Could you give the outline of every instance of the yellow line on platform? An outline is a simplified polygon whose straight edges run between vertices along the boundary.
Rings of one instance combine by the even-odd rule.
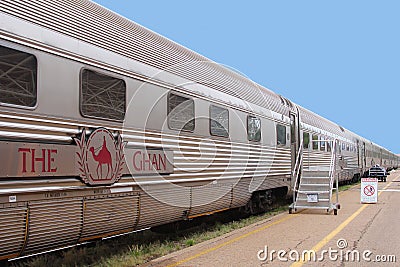
[[[288,214],[283,218],[274,222],[268,224],[264,226],[242,235],[218,245],[202,251],[192,256],[167,266],[168,267],[174,267],[182,264],[204,255],[221,248],[228,245],[236,242],[242,239],[257,233],[266,229],[273,226],[288,220],[288,219],[293,218],[298,216],[298,214]]]
[[[342,223],[339,226],[326,236],[310,250],[308,250],[316,253],[318,251],[328,243],[334,237],[340,232],[352,221],[369,205],[364,204],[363,206],[362,206],[355,212]],[[310,255],[305,255],[304,260],[302,259],[299,261],[292,264],[291,267],[300,267],[310,259]],[[383,189],[384,190],[390,186],[393,182],[393,179],[391,182],[386,185]],[[378,196],[383,192],[384,191],[379,191]]]

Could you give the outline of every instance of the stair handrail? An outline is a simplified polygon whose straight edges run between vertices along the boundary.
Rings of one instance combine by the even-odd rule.
[[[296,200],[296,195],[295,195],[298,189],[297,188],[298,180],[298,176],[300,169],[301,164],[302,166],[302,162],[303,140],[301,140],[298,151],[294,168],[292,174],[292,182],[294,178],[295,180],[295,182],[293,188],[293,202],[297,201]]]
[[[332,150],[331,154],[332,153],[330,161],[329,176],[330,178],[332,174],[333,174],[335,165],[336,157],[336,139],[332,140],[329,140],[332,142],[332,146],[330,147],[332,147],[331,152]]]
[[[336,139],[333,139],[332,142],[332,153],[330,163],[329,173],[330,183],[330,187],[329,200],[331,200],[333,187],[333,183],[335,175],[336,169]],[[338,185],[338,181],[336,181],[337,186]],[[338,191],[338,188],[336,188],[336,191]],[[337,198],[338,200],[338,195]]]

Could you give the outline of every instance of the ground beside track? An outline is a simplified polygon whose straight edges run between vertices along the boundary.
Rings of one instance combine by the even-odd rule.
[[[397,266],[400,261],[400,214],[399,210],[400,196],[400,171],[393,171],[386,183],[380,182],[378,186],[379,190],[378,204],[360,204],[360,188],[359,184],[340,194],[341,208],[336,216],[320,211],[314,211],[306,210],[300,213],[294,214],[283,213],[250,226],[234,231],[230,233],[157,259],[143,266],[262,266],[291,266]],[[316,254],[316,260],[306,258],[304,262],[291,261],[306,251],[314,250]],[[282,256],[280,261],[277,256],[279,249]],[[267,259],[263,260],[265,256],[264,251],[267,251]],[[277,251],[273,254],[270,258],[272,250]],[[377,262],[383,260],[392,262]]]

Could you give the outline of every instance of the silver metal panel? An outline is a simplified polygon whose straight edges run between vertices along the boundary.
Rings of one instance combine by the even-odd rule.
[[[241,179],[238,183],[234,185],[233,190],[233,197],[231,206],[232,208],[239,207],[246,205],[249,200],[250,200],[252,193],[250,190],[250,185],[251,179]]]
[[[115,234],[121,231],[126,231],[133,230],[137,222],[139,207],[139,195],[128,195],[126,196],[113,196],[115,197],[104,196],[104,198],[90,199],[84,201],[83,220],[83,228],[81,238],[83,240],[105,236]]]
[[[16,207],[14,208],[0,208],[0,259],[9,255],[17,256],[21,252],[25,242],[26,229],[27,209],[26,207]]]
[[[288,181],[287,177],[277,176],[273,177],[266,177],[259,188],[261,190],[265,190],[274,188],[287,187],[289,190],[290,188],[290,181]]]
[[[47,249],[61,247],[76,244],[81,231],[82,219],[82,199],[76,198],[70,199],[61,199],[50,201],[33,201],[29,203],[29,223],[28,242],[23,254],[29,254]]]
[[[190,199],[189,193],[182,193],[177,195],[173,190],[170,194],[168,190],[163,192],[159,191],[157,199],[153,195],[149,195],[146,193],[141,194],[140,203],[140,216],[138,225],[136,229],[143,229],[149,227],[155,226],[172,222],[184,219],[186,213],[189,209]],[[171,203],[172,201],[177,201],[176,206]],[[169,201],[165,201],[165,197],[169,199]],[[164,197],[160,196],[161,193],[163,193]],[[186,202],[186,206],[184,205]]]
[[[231,206],[232,198],[232,184],[215,183],[211,183],[203,186],[193,187],[192,190],[192,203],[190,213],[191,216],[204,213],[226,209]]]

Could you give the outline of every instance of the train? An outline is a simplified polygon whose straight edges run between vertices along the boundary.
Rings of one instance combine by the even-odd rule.
[[[355,181],[376,164],[390,170],[399,167],[400,158],[390,151],[306,109],[239,74],[89,0],[1,0],[0,8],[0,257],[2,261],[112,236],[239,208],[249,212],[266,208],[276,197],[290,197],[294,186],[293,171],[299,151],[304,155],[304,165],[317,168],[326,163],[332,152],[332,140],[340,162],[337,174],[341,182]]]

